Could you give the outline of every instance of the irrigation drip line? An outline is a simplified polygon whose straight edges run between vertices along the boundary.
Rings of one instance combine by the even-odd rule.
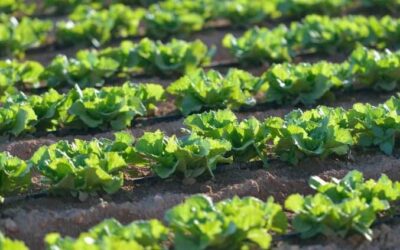
[[[38,199],[50,196],[49,190],[43,190],[38,192],[15,196],[5,197],[2,205],[6,205],[21,201],[25,200]]]

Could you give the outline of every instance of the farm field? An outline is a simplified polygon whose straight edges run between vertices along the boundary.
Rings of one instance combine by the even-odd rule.
[[[0,0],[0,249],[98,250],[153,249],[199,250],[213,249],[399,249],[400,217],[400,96],[398,92],[400,84],[400,1],[396,0],[31,0]]]

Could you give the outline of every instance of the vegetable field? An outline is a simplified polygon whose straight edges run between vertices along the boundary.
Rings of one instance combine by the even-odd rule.
[[[400,249],[400,240],[400,69],[400,0],[4,0],[0,0],[0,250],[82,250],[143,250],[364,249]]]

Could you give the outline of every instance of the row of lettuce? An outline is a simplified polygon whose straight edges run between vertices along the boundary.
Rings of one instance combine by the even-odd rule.
[[[67,20],[58,21],[55,25],[50,21],[27,17],[19,19],[3,13],[0,18],[0,47],[2,54],[14,54],[22,56],[26,50],[50,44],[54,42],[58,45],[86,44],[98,47],[115,38],[123,38],[138,35],[146,35],[151,37],[164,39],[173,36],[182,36],[205,28],[207,18],[213,19],[213,12],[219,12],[214,17],[227,18],[234,24],[257,23],[265,18],[256,13],[265,10],[256,5],[268,5],[270,1],[246,1],[240,0],[219,2],[212,0],[195,1],[179,0],[172,0],[153,6],[148,10],[131,8],[122,4],[113,4],[109,8],[98,10],[86,5],[82,5],[69,15]],[[387,17],[379,21],[373,18],[361,17],[357,16],[353,18],[344,17],[342,21],[336,21],[324,16],[322,26],[328,26],[324,29],[332,33],[329,27],[336,26],[333,22],[338,22],[343,27],[336,32],[343,32],[344,26],[351,26],[345,34],[353,36],[362,34],[367,36],[382,35],[392,35],[397,32],[398,20]],[[305,18],[304,23],[294,22],[290,28],[290,35],[294,36],[294,39],[301,40],[301,35],[308,37],[304,33],[313,34],[313,30],[319,28],[311,25]],[[318,8],[307,8],[304,14],[311,14],[320,12],[327,14],[338,8],[321,8],[326,11],[318,11]],[[284,25],[271,31],[273,35],[268,35],[266,43],[270,40],[270,36],[283,36],[283,30],[288,28]],[[358,21],[363,27],[359,30],[352,30],[357,24],[352,23],[352,18]],[[319,6],[331,2],[339,2],[335,1],[316,1],[315,5]],[[272,43],[278,43],[278,39],[272,38]],[[288,8],[289,14],[291,9],[296,11],[296,8]],[[286,4],[294,1],[282,1]],[[392,34],[385,34],[388,29]],[[211,5],[206,2],[211,1]]]
[[[140,42],[134,43],[127,41],[122,42],[119,47],[111,47],[100,50],[79,50],[74,58],[70,58],[65,55],[57,55],[47,66],[35,61],[26,60],[22,62],[15,60],[6,60],[0,61],[0,73],[2,93],[11,91],[12,87],[31,89],[47,87],[70,87],[76,84],[82,87],[89,87],[100,86],[104,84],[106,80],[115,80],[118,78],[128,78],[130,74],[139,74],[144,73],[150,75],[161,75],[165,76],[180,75],[191,72],[210,63],[215,52],[214,48],[209,49],[204,43],[199,40],[189,42],[173,39],[167,43],[157,42],[144,38]]]
[[[27,189],[31,183],[30,175],[34,169],[43,176],[42,180],[53,191],[71,192],[76,195],[89,192],[104,191],[112,194],[123,186],[124,174],[129,174],[133,179],[143,170],[163,179],[174,178],[189,180],[214,177],[214,173],[218,166],[235,163],[245,163],[255,161],[263,162],[266,167],[270,159],[276,159],[296,165],[303,159],[313,157],[321,158],[346,156],[353,149],[371,150],[376,149],[388,155],[392,154],[400,131],[400,99],[393,97],[384,103],[377,106],[359,103],[354,105],[351,109],[333,108],[322,106],[307,111],[295,110],[282,117],[269,117],[262,121],[253,117],[240,121],[232,111],[226,110],[213,111],[191,115],[184,120],[183,136],[169,135],[162,131],[146,132],[136,140],[126,132],[116,132],[114,140],[104,139],[96,139],[85,141],[77,139],[71,142],[62,140],[48,146],[44,146],[37,150],[29,160],[24,161],[5,152],[1,154],[0,166],[2,181],[0,188],[2,195],[10,194]]]
[[[262,103],[274,103],[280,105],[312,105],[319,101],[330,98],[340,91],[349,91],[350,93],[362,89],[390,91],[397,89],[400,76],[400,53],[393,53],[389,51],[379,52],[359,46],[343,63],[318,62],[313,64],[307,63],[294,64],[288,63],[272,65],[262,76],[257,77],[245,71],[237,69],[231,69],[225,76],[214,70],[198,70],[181,78],[174,82],[166,89],[157,84],[138,84],[126,83],[122,86],[102,87],[101,89],[89,88],[82,89],[76,86],[65,93],[59,93],[55,90],[51,89],[39,95],[26,95],[13,89],[7,92],[16,92],[3,98],[3,105],[0,109],[0,136],[15,136],[35,132],[48,132],[65,129],[110,129],[118,130],[130,127],[136,117],[148,117],[153,115],[156,109],[172,97],[181,114],[186,116],[192,113],[208,110],[225,108],[236,109],[247,107]],[[52,75],[54,81],[56,74],[49,73],[50,67],[43,71],[42,75]],[[66,79],[70,78],[64,70],[62,77]],[[2,88],[11,88],[6,83]],[[78,69],[86,72],[83,67]],[[28,73],[28,78],[34,75]],[[93,75],[87,74],[88,79]],[[10,74],[17,72],[10,70]],[[53,82],[64,82],[61,80]]]
[[[274,243],[273,237],[284,234],[289,230],[297,234],[304,239],[312,238],[319,235],[343,237],[353,234],[359,234],[372,241],[373,237],[372,224],[380,219],[392,217],[396,208],[396,204],[400,199],[400,183],[391,180],[383,174],[378,180],[365,180],[362,173],[355,171],[351,171],[342,179],[333,179],[329,181],[325,181],[315,176],[310,178],[309,185],[314,190],[314,194],[305,196],[298,194],[291,194],[284,203],[284,207],[274,201],[272,197],[265,202],[253,197],[240,198],[236,197],[217,202],[213,202],[209,197],[202,195],[194,195],[165,212],[164,223],[157,219],[136,221],[124,226],[114,219],[107,219],[75,238],[63,237],[57,233],[51,233],[45,236],[46,249],[60,249],[64,250],[85,249],[174,249],[178,250],[195,249],[269,249]],[[2,236],[0,240],[0,245],[4,249],[27,250],[26,246],[21,241],[14,241]]]
[[[178,75],[191,72],[195,69],[209,64],[215,53],[215,47],[209,48],[202,42],[198,40],[190,42],[174,39],[166,43],[144,39],[136,43],[126,41],[115,47],[106,48],[99,50],[80,50],[73,59],[63,55],[58,55],[46,66],[34,61],[20,62],[16,60],[0,61],[0,84],[4,86],[22,85],[30,87],[41,86],[53,87],[62,85],[97,86],[103,84],[106,79],[116,77],[125,77],[129,74],[136,73],[171,75]],[[271,30],[264,28],[256,28],[248,31],[242,37],[237,38],[229,34],[222,41],[239,63],[275,62],[290,61],[294,58],[305,54],[316,53],[337,53],[350,52],[359,44],[380,49],[395,47],[399,40],[400,20],[389,17],[377,18],[373,17],[351,16],[336,18],[311,15],[299,22],[293,22],[290,27],[280,26]],[[28,37],[29,31],[23,31],[24,37]],[[35,28],[25,27],[33,32]],[[18,46],[18,43],[11,42],[13,46]]]
[[[254,28],[247,31],[239,38],[229,34],[224,38],[223,43],[239,61],[243,62],[252,63],[266,61],[289,61],[298,56],[317,53],[322,54],[334,54],[352,50],[359,42],[365,46],[381,49],[392,47],[397,45],[398,29],[400,23],[398,19],[387,16],[381,18],[361,16],[357,15],[333,18],[326,16],[310,15],[298,22],[293,22],[289,25],[282,24],[272,29],[264,28]]]
[[[173,14],[182,16],[187,15],[192,15],[194,19],[201,19],[210,20],[223,17],[239,21],[253,22],[282,17],[299,17],[311,12],[315,13],[338,14],[361,7],[368,8],[374,7],[383,10],[397,11],[399,6],[398,0],[387,0],[383,1],[379,0],[312,0],[308,1],[296,0],[284,1],[286,0],[262,0],[258,1],[240,0],[228,1],[202,0],[198,1],[182,0],[45,0],[41,3],[30,3],[26,0],[9,0],[0,2],[0,12],[20,16],[62,14],[69,14],[82,5],[88,5],[96,9],[106,8],[118,3],[125,4],[132,6],[147,6],[151,5],[149,12],[153,13],[160,10],[170,15]]]
[[[51,17],[52,15],[59,14],[59,15],[71,13],[72,12],[81,5],[87,5],[93,8],[97,9],[106,8],[113,4],[119,4],[117,3],[125,4],[133,6],[147,6],[154,3],[158,2],[158,0],[45,0],[41,1],[17,0],[5,0],[0,2],[0,13],[4,13],[13,15],[18,17],[27,16],[32,16]]]

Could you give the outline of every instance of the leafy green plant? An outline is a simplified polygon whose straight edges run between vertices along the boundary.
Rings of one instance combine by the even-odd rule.
[[[360,43],[365,46],[372,47],[376,47],[381,49],[394,45],[398,42],[396,38],[398,31],[400,20],[387,16],[381,18],[371,17],[367,17],[358,15],[334,18],[326,16],[312,15],[308,15],[302,21],[292,22],[290,26],[282,25],[270,30],[265,28],[254,28],[244,33],[242,37],[237,38],[230,34],[225,37],[223,43],[240,62],[249,63],[268,61],[289,61],[294,57],[300,55],[314,53],[339,53],[345,51],[351,51]]]
[[[4,56],[5,55],[16,55],[22,57],[25,51],[29,49],[36,48],[43,45],[47,42],[49,32],[52,28],[52,21],[44,21],[37,19],[33,19],[28,17],[24,17],[20,20],[18,20],[14,17],[3,14],[0,17],[0,54]]]
[[[22,250],[28,250],[28,247],[22,242],[17,240],[13,240],[7,237],[5,237],[0,231],[0,249],[5,249]]]
[[[136,221],[124,226],[114,219],[107,219],[90,229],[88,232],[82,233],[75,239],[68,237],[63,238],[60,234],[54,233],[48,234],[45,239],[46,245],[48,249],[62,249],[66,250],[83,249],[113,249],[117,250],[130,249],[158,250],[167,249],[166,244],[168,237],[168,229],[162,225],[162,223],[157,220],[141,221]]]
[[[112,4],[109,9],[97,10],[89,6],[85,6],[83,5],[76,8],[72,14],[70,14],[68,21],[62,21],[57,23],[57,42],[64,44],[75,44],[79,42],[93,45],[93,46],[98,47],[113,38],[117,37],[122,38],[138,34],[138,29],[139,23],[145,12],[141,9],[133,10],[128,7],[121,4]]]
[[[346,112],[340,108],[335,109],[326,107],[318,107],[318,108],[304,112],[300,110],[291,111],[284,119],[277,117],[268,118],[266,121],[266,128],[271,134],[273,141],[273,152],[279,156],[281,160],[286,161],[296,165],[304,156],[313,156],[326,157],[333,154],[340,155],[346,154],[354,143],[351,134],[350,129],[345,127]]]
[[[22,104],[29,106],[33,111],[36,117],[35,121],[32,126],[34,126],[35,130],[46,131],[53,131],[61,126],[62,110],[61,106],[64,104],[65,96],[64,94],[59,94],[55,89],[51,89],[41,95],[31,95],[27,96],[21,92],[17,94],[10,96],[4,104],[6,108],[17,104],[21,105]]]
[[[81,5],[87,5],[97,9],[101,7],[105,4],[105,0],[44,0],[42,10],[44,13],[57,14],[66,14],[72,12]]]
[[[155,42],[145,38],[140,41],[130,52],[128,56],[128,63],[127,68],[136,67],[147,73],[153,74],[160,74],[167,75],[177,73],[181,74],[184,73],[189,73],[200,66],[205,65],[209,63],[215,51],[214,49],[209,50],[205,44],[199,40],[188,42],[181,40],[172,39],[169,43],[163,43],[159,41]]]
[[[280,16],[287,17],[302,17],[306,15],[311,13],[318,14],[335,15],[339,14],[344,10],[354,6],[352,4],[356,6],[358,3],[351,3],[357,1],[339,0],[279,0],[276,7],[280,14]]]
[[[301,103],[307,105],[313,104],[318,100],[329,93],[334,86],[341,86],[341,81],[338,77],[338,65],[322,61],[316,64],[302,63],[294,65],[292,64],[281,64],[273,65],[261,78],[264,84],[263,88],[266,94],[265,99],[266,102],[276,102],[280,104],[286,103],[295,104]]]
[[[164,89],[159,85],[152,84],[147,86],[145,85],[134,85],[130,83],[126,83],[121,87],[105,87],[100,90],[89,88],[82,90],[78,87],[73,91],[68,94],[67,99],[70,99],[72,103],[68,111],[73,117],[69,126],[81,126],[79,123],[81,122],[86,126],[90,128],[101,128],[110,127],[115,130],[119,130],[128,127],[136,116],[144,116],[148,112],[147,108],[154,109],[156,104],[163,98],[164,93]],[[79,124],[74,125],[75,121]]]
[[[32,88],[40,85],[39,75],[40,76],[44,69],[44,68],[40,63],[33,61],[18,62],[17,60],[5,60],[0,62],[0,96],[3,96],[15,94],[17,92],[17,88],[25,87],[26,88]]]
[[[167,90],[171,94],[176,96],[176,104],[184,115],[186,115],[206,109],[214,108],[222,108],[226,107],[234,109],[245,105],[250,106],[255,105],[255,99],[252,94],[253,93],[257,92],[257,80],[258,79],[243,71],[235,69],[229,71],[225,77],[215,70],[211,70],[207,72],[201,70],[185,76],[170,85]]]
[[[228,19],[232,25],[237,26],[244,26],[250,24],[259,23],[264,20],[271,16],[273,11],[276,7],[276,1],[262,1],[240,0],[235,0],[231,1],[222,1],[218,4],[214,3],[215,6],[218,11],[218,17]]]
[[[384,48],[395,43],[392,36],[396,34],[395,28],[399,25],[398,20],[387,16],[379,19],[375,17],[351,16],[340,18],[330,18],[325,16],[309,15],[300,22],[295,22],[291,24],[287,37],[289,43],[294,51],[294,54],[316,52],[336,53],[340,51],[347,51],[352,50],[359,42],[365,46],[375,46],[380,48]]]
[[[235,161],[246,162],[256,159],[262,159],[266,164],[267,160],[262,152],[265,148],[268,136],[266,135],[262,125],[257,119],[253,118],[247,119],[239,122],[235,114],[229,110],[220,110],[216,111],[212,111],[199,114],[194,114],[189,116],[184,120],[184,124],[188,127],[190,132],[215,139],[223,139],[231,143],[232,147],[231,151],[226,156],[233,156]]]
[[[272,239],[271,232],[284,233],[287,226],[287,219],[280,206],[274,202],[272,198],[265,203],[255,198],[248,197],[241,199],[237,197],[214,204],[208,197],[201,195],[196,195],[189,198],[183,203],[174,207],[164,215],[169,225],[175,234],[174,245],[175,249],[241,249],[248,248],[269,249]]]
[[[292,223],[296,231],[300,233],[303,238],[309,238],[319,234],[329,235],[336,234],[343,237],[352,232],[357,232],[361,234],[368,240],[372,240],[372,231],[370,227],[377,217],[377,213],[390,209],[389,202],[400,199],[400,183],[394,183],[384,175],[376,182],[372,180],[364,181],[363,176],[360,172],[355,171],[351,171],[341,180],[334,179],[329,184],[317,177],[310,178],[310,186],[316,190],[317,194],[304,197],[298,194],[289,196],[285,203],[285,207],[296,214]]]
[[[394,182],[385,175],[383,175],[376,181],[372,179],[366,181],[362,173],[358,171],[354,170],[349,172],[346,176],[341,179],[332,178],[330,182],[325,181],[318,177],[312,177],[309,182],[311,187],[319,193],[329,196],[330,199],[335,202],[340,202],[344,199],[356,197],[361,197],[366,202],[370,204],[374,203],[376,199],[387,202],[395,202],[400,199],[400,182]]]
[[[10,135],[17,136],[23,133],[30,132],[34,131],[34,125],[37,121],[37,117],[34,111],[29,105],[25,104],[14,104],[7,107],[0,107],[0,135],[5,136]]]
[[[317,195],[304,197],[300,195],[293,195],[288,198],[285,203],[285,207],[296,214],[293,224],[296,231],[300,232],[303,238],[310,238],[316,235],[321,234],[330,235],[335,233],[343,237],[352,231],[358,232],[368,239],[372,240],[372,230],[369,229],[376,218],[376,212],[382,211],[379,209],[375,209],[358,197],[344,200],[343,202],[336,204],[323,194],[315,194]],[[378,204],[382,206],[384,204]]]
[[[215,8],[215,2],[212,0],[201,0],[197,1],[183,0],[168,0],[164,1],[160,1],[156,4],[153,6],[157,6],[163,10],[168,11],[175,11],[179,13],[183,13],[185,12],[190,13],[194,13],[198,15],[199,15],[206,20],[210,20],[214,18],[218,13],[216,9]]]
[[[185,178],[195,178],[205,174],[213,175],[213,171],[218,163],[230,163],[230,159],[224,158],[223,155],[232,148],[230,143],[226,141],[213,139],[199,136],[195,134],[191,134],[182,138],[178,138],[174,136],[168,137],[160,130],[155,132],[147,132],[139,139],[135,145],[135,150],[131,152],[129,159],[137,165],[148,166],[161,178],[167,178],[175,175],[179,175]]]
[[[35,4],[26,4],[26,1],[22,0],[4,0],[0,2],[0,13],[13,14],[24,15],[28,15],[33,13],[35,9]]]
[[[59,120],[62,115],[59,107],[64,104],[63,103],[65,95],[59,93],[55,90],[51,89],[42,95],[32,95],[28,97],[28,102],[34,111],[37,118],[37,124],[35,124],[36,129],[41,130],[49,130],[51,131],[56,129],[59,124]]]
[[[288,30],[285,26],[278,26],[278,27],[270,31],[264,28],[254,28],[247,31],[239,38],[234,37],[232,34],[227,34],[223,40],[223,45],[230,51],[232,55],[242,63],[253,64],[261,63],[267,61],[272,61],[276,62],[283,61],[287,61],[291,60],[291,56],[285,36]]]
[[[0,201],[4,200],[2,196],[7,194],[25,190],[31,183],[31,174],[30,169],[24,161],[16,157],[11,156],[8,152],[1,152],[0,155]]]
[[[78,52],[76,58],[69,58],[64,55],[57,55],[45,70],[41,76],[41,79],[45,81],[48,86],[53,87],[61,85],[68,85],[72,86],[76,84],[82,87],[95,86],[99,86],[103,85],[106,79],[117,74],[121,67],[121,63],[111,58],[98,56],[96,51],[83,50]]]
[[[158,3],[150,6],[145,16],[144,21],[146,28],[146,33],[153,37],[162,38],[166,38],[173,35],[186,35],[195,31],[201,30],[207,21],[213,18],[217,13],[217,9],[214,1],[210,0],[200,0],[196,1],[184,0],[169,0],[165,1],[161,1]]]
[[[164,99],[164,90],[161,85],[153,84],[135,84],[128,82],[121,86],[107,87],[98,90],[93,88],[87,88],[82,90],[78,87],[71,89],[67,94],[61,94],[52,89],[40,95],[31,95],[27,96],[21,92],[8,96],[5,100],[2,108],[0,108],[0,119],[4,120],[0,129],[0,135],[12,135],[17,136],[24,132],[43,131],[54,131],[61,128],[78,129],[96,128],[101,129],[111,128],[115,130],[119,130],[128,127],[136,116],[142,116],[152,114],[157,108],[157,104]]]
[[[397,88],[400,78],[400,54],[397,52],[393,53],[388,50],[384,52],[379,52],[375,50],[359,46],[350,56],[347,60],[347,64],[344,64],[345,77],[350,83],[353,88],[364,88],[367,86],[374,89],[390,91]]]
[[[167,43],[157,42],[144,38],[139,43],[134,43],[127,41],[122,42],[119,46],[107,48],[99,50],[82,50],[78,51],[75,58],[69,58],[64,55],[59,55],[53,59],[49,65],[40,75],[40,79],[48,85],[52,87],[62,85],[73,85],[77,84],[81,87],[94,86],[102,86],[107,79],[114,77],[126,77],[126,74],[133,72],[134,73],[159,74],[167,75],[188,73],[201,66],[209,63],[214,53],[214,49],[209,50],[205,44],[198,40],[192,42],[188,42],[174,39]]]
[[[395,143],[395,138],[400,129],[400,122],[399,117],[395,110],[389,108],[382,105],[376,107],[369,104],[363,104],[359,103],[354,105],[352,109],[348,110],[347,114],[348,120],[348,127],[350,128],[357,145],[366,148],[373,146],[378,146],[380,150],[389,155],[391,155],[393,151]],[[392,99],[388,101],[387,105],[393,104],[396,100]]]
[[[102,190],[108,193],[115,193],[123,184],[123,175],[122,170],[128,166],[125,160],[128,149],[133,143],[133,137],[126,133],[115,133],[115,141],[105,139],[86,141],[76,139],[72,142],[65,141],[63,140],[49,146],[43,146],[36,151],[30,160],[30,164],[38,170],[45,178],[45,182],[51,184],[51,189],[57,191],[61,191],[65,190],[73,192],[92,192]]]

